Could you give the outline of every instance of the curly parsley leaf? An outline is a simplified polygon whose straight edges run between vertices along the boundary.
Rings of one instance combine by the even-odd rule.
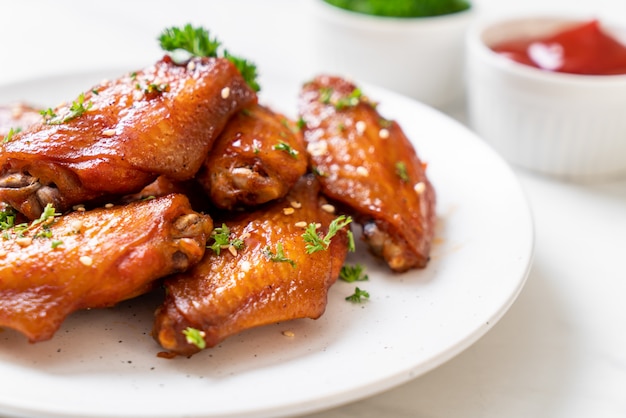
[[[214,228],[211,236],[214,242],[206,247],[213,250],[216,255],[220,255],[222,249],[227,248],[231,246],[238,250],[242,248],[244,244],[242,239],[236,238],[230,239],[231,234],[230,230],[226,224],[222,224],[222,226]]]
[[[340,274],[340,279],[350,283],[358,281],[365,281],[369,280],[368,274],[364,274],[365,268],[360,264],[356,264],[354,265],[345,265],[341,267]]]
[[[305,248],[308,254],[328,249],[332,239],[338,232],[347,226],[352,222],[352,218],[350,216],[340,215],[330,223],[327,234],[324,237],[320,236],[314,223],[310,223],[305,230],[302,236],[304,240],[307,244]]]
[[[265,247],[263,251],[265,255],[270,261],[275,262],[285,262],[289,263],[292,267],[296,267],[295,261],[285,256],[281,241],[276,244],[276,253],[272,252],[271,248],[269,245]]]
[[[370,295],[367,291],[363,290],[358,287],[356,287],[354,293],[351,295],[346,297],[345,300],[349,301],[353,303],[362,303],[364,298],[365,299],[369,299]]]
[[[193,56],[202,57],[226,58],[237,68],[248,85],[256,92],[260,91],[260,86],[257,80],[258,77],[257,68],[255,64],[243,58],[230,54],[227,50],[221,51],[222,44],[214,37],[212,38],[208,30],[201,26],[195,27],[190,24],[181,27],[172,27],[164,29],[158,38],[159,44],[163,50],[174,53],[181,50],[186,52]]]

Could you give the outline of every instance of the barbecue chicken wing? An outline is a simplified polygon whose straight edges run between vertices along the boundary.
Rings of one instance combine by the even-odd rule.
[[[393,271],[401,272],[413,268],[421,268],[427,264],[434,231],[435,217],[435,192],[425,173],[425,167],[418,157],[412,145],[396,122],[385,120],[377,111],[375,106],[351,83],[338,77],[320,76],[303,86],[299,100],[299,113],[305,123],[304,136],[312,165],[321,183],[324,194],[342,206],[363,225],[363,237],[372,252],[382,257]]]
[[[43,341],[51,338],[66,316],[79,309],[107,307],[150,290],[155,280],[168,274],[182,271],[201,260],[212,229],[212,219],[192,211],[185,195],[172,195],[110,208],[101,208],[83,212],[78,211],[62,216],[51,216],[46,218],[49,207],[37,221],[30,223],[26,229],[19,226],[5,229],[0,245],[0,325],[15,329],[26,335],[31,342]],[[2,221],[11,223],[5,211]]]
[[[198,179],[215,205],[223,209],[246,206],[255,206],[284,196],[297,180],[307,171],[307,161],[303,141],[294,124],[285,117],[262,105],[255,105],[246,108],[231,119],[209,154],[199,175]]]
[[[0,105],[0,141],[7,141],[11,140],[12,136],[22,130],[41,121],[40,110],[28,105],[24,103],[13,103],[15,104],[4,105]]]
[[[48,202],[60,211],[64,211],[73,205],[105,196],[135,193],[151,182],[160,174],[175,180],[191,179],[196,173],[213,143],[231,116],[243,107],[256,101],[256,94],[247,85],[235,66],[225,58],[194,58],[185,65],[177,65],[167,56],[155,64],[138,72],[128,74],[114,81],[106,81],[82,94],[73,102],[45,112],[41,122],[14,135],[11,140],[0,144],[0,201],[5,201],[31,219],[37,218]]]
[[[224,248],[218,254],[208,250],[200,264],[190,270],[165,280],[166,298],[164,304],[157,311],[153,335],[164,348],[178,355],[192,355],[202,348],[188,341],[185,333],[191,330],[202,337],[206,347],[213,347],[227,337],[249,328],[297,318],[318,318],[325,310],[328,290],[337,278],[347,253],[347,228],[341,228],[331,241],[328,249],[308,254],[303,236],[305,225],[319,223],[318,236],[325,236],[336,216],[323,210],[324,201],[319,195],[319,183],[311,176],[301,178],[286,197],[235,220],[226,222],[230,240],[242,240],[242,245],[237,250]]]

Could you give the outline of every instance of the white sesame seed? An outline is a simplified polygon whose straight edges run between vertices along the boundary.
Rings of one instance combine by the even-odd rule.
[[[283,208],[283,213],[286,215],[293,215],[291,214],[295,213],[295,209],[292,207],[286,207],[288,208]]]
[[[306,228],[308,224],[307,223],[306,221],[299,221],[294,224],[297,227],[302,228]]]
[[[335,212],[335,208],[333,205],[329,204],[323,204],[321,207],[322,210],[328,213],[332,213],[331,214]]]
[[[421,194],[426,190],[426,186],[424,182],[419,182],[414,185],[414,189],[416,193]]]
[[[227,99],[230,95],[230,88],[228,87],[224,87],[221,91],[221,96],[223,99]]]
[[[73,233],[79,233],[83,226],[83,222],[79,220],[75,220],[70,224],[70,228]]]
[[[116,133],[115,129],[105,129],[107,130],[103,130],[102,133],[105,137],[106,136],[110,137],[115,135]]]
[[[93,260],[91,257],[87,256],[81,256],[79,259],[79,260],[82,264],[86,266],[90,266],[93,264]]]
[[[81,209],[84,209],[84,205],[82,204],[78,204],[80,205],[75,205],[71,208],[75,211],[77,211]]]
[[[187,65],[187,70],[189,71],[193,71],[196,67],[196,65],[194,61],[189,61]]]
[[[232,245],[230,245],[228,246],[228,250],[233,256],[237,256],[238,253],[236,248]]]
[[[316,223],[315,225],[315,229],[317,229],[321,228],[322,224],[321,226],[321,223]]]
[[[389,132],[387,129],[383,128],[379,130],[379,136],[381,139],[385,139],[389,138],[390,133]]]
[[[357,121],[355,125],[355,127],[357,131],[358,134],[362,134],[365,132],[366,126],[365,122],[363,121]]]
[[[296,201],[291,201],[290,203],[293,208],[298,209],[302,207],[302,204],[300,202]]]
[[[295,337],[295,333],[293,331],[287,330],[285,331],[283,331],[282,334],[287,337],[291,338]]]
[[[360,175],[365,177],[369,175],[369,173],[368,169],[362,166],[360,166],[356,168],[356,173]]]
[[[26,247],[30,245],[32,242],[32,238],[30,237],[20,237],[15,240],[18,245],[22,247]]]
[[[328,150],[328,146],[326,142],[320,141],[322,142],[312,142],[307,145],[307,151],[311,156],[315,157],[322,156],[326,154]]]
[[[112,203],[108,203],[103,206],[108,209],[115,207],[114,206],[114,204]]]

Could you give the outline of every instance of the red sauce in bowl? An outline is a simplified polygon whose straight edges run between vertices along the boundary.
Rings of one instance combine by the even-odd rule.
[[[609,75],[626,74],[626,46],[604,32],[597,20],[592,20],[544,38],[520,39],[509,41],[492,46],[491,49],[517,62],[550,71],[589,75]]]

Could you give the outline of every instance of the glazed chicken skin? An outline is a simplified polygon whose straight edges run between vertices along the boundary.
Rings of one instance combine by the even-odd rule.
[[[268,107],[257,104],[245,108],[232,118],[214,145],[197,177],[215,206],[222,209],[230,209],[240,207],[251,207],[283,197],[301,176],[305,174],[307,167],[307,160],[303,141],[295,125],[284,116],[273,111]]]
[[[167,196],[114,207],[72,212],[63,216],[43,216],[24,229],[18,226],[6,229],[0,244],[0,326],[12,328],[22,333],[32,342],[50,339],[70,313],[80,309],[108,307],[151,290],[156,280],[168,274],[184,271],[203,257],[207,240],[212,230],[212,218],[192,211],[185,195],[173,194]]]
[[[24,103],[20,102],[6,105],[0,105],[0,141],[9,141],[15,133],[17,133],[22,130],[41,121],[40,110]]]
[[[177,181],[191,179],[199,169],[208,151],[230,117],[242,108],[257,101],[256,93],[250,89],[235,66],[225,58],[193,58],[185,65],[176,65],[168,55],[153,65],[135,73],[130,73],[112,81],[105,81],[80,95],[72,102],[45,112],[41,122],[14,135],[11,140],[0,144],[0,201],[5,201],[31,219],[37,219],[48,202],[62,212],[76,204],[88,202],[103,196],[123,195],[137,192],[161,174]]]
[[[436,218],[435,209],[435,192],[425,173],[425,168],[412,145],[396,122],[384,119],[377,111],[375,105],[368,100],[355,85],[342,78],[322,75],[303,86],[299,98],[299,115],[305,121],[304,136],[312,165],[321,183],[324,194],[337,203],[363,225],[363,238],[367,243],[372,253],[382,257],[393,271],[401,272],[414,268],[424,268],[428,262]]]
[[[253,327],[299,318],[319,318],[325,310],[328,289],[336,281],[348,251],[347,228],[341,228],[331,241],[328,249],[307,254],[306,243],[302,236],[308,223],[321,224],[318,233],[324,237],[336,216],[322,209],[325,202],[319,195],[319,183],[311,176],[304,176],[294,187],[286,197],[226,223],[230,233],[230,240],[241,239],[243,244],[238,250],[222,249],[219,254],[207,250],[204,259],[190,270],[165,280],[166,298],[162,306],[157,310],[153,332],[155,338],[169,353],[190,356],[202,349],[186,339],[185,330],[196,330],[208,347],[213,347],[227,337]]]

